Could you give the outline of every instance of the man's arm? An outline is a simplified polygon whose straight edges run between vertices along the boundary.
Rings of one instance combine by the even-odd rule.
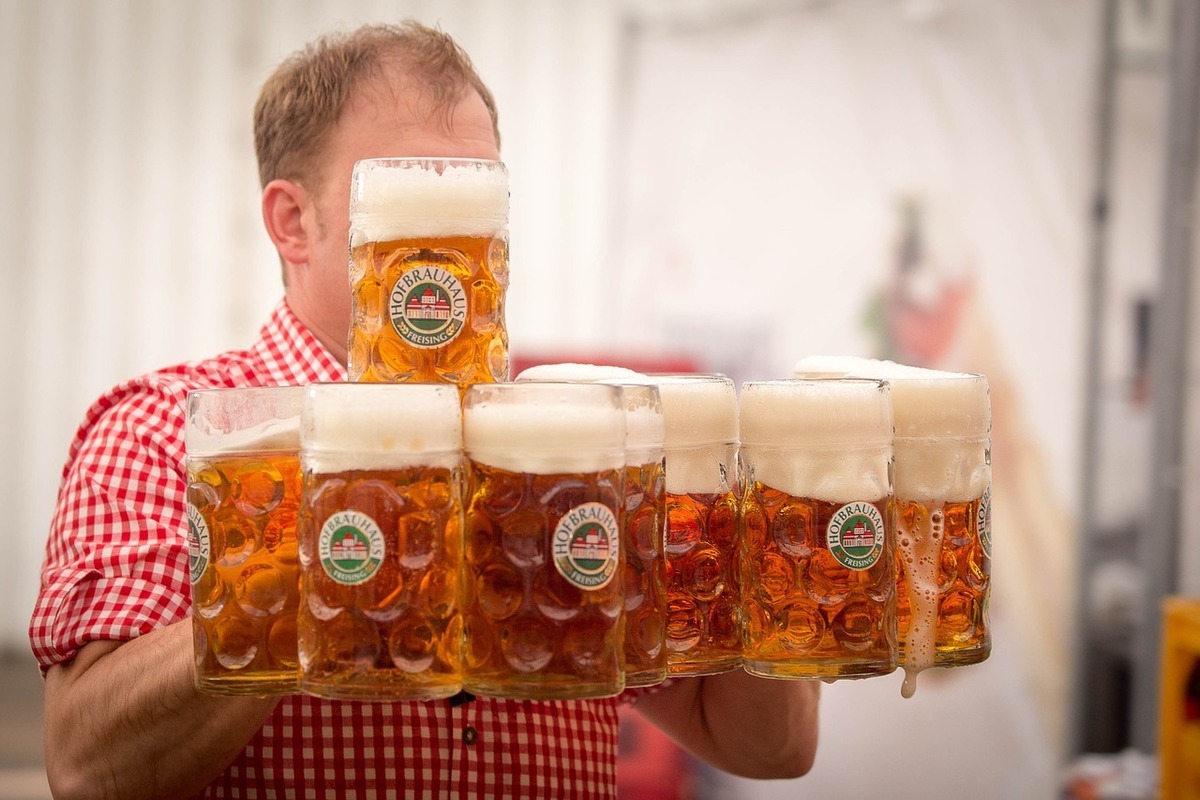
[[[207,696],[194,689],[191,620],[185,619],[128,642],[94,641],[81,648],[72,661],[48,669],[45,686],[45,751],[48,780],[56,798],[165,798],[195,794],[233,760],[274,709],[277,698]]]
[[[639,699],[634,707],[645,717],[691,753],[718,768],[743,777],[766,779],[801,777],[811,769],[817,747],[819,682],[809,680],[776,680],[754,677],[739,669],[722,674],[675,680],[671,685]]]

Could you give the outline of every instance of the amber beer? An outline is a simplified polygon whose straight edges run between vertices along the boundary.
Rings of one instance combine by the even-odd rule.
[[[879,380],[767,380],[743,384],[740,406],[741,459],[746,483],[742,502],[743,536],[740,557],[745,618],[744,668],[750,673],[768,677],[860,678],[891,673],[897,666],[897,613],[893,538],[888,518],[891,495],[892,413],[887,384]]]
[[[192,391],[188,396],[186,429],[187,513],[196,687],[208,693],[265,695],[295,692],[298,676],[296,620],[299,576],[296,530],[300,499],[299,424],[303,388],[297,387],[257,387]]]
[[[353,170],[350,209],[352,315],[348,347],[349,379],[366,382],[447,382],[464,389],[468,384],[507,380],[509,371],[504,303],[508,279],[507,217],[509,199],[506,166],[495,160],[417,158],[409,159],[371,159],[358,162]]]
[[[664,434],[661,401],[657,387],[647,384],[647,377],[629,369],[604,365],[564,363],[536,365],[523,371],[516,380],[601,382],[621,387],[626,415],[626,456],[624,498],[620,523],[625,565],[625,621],[624,650],[626,687],[656,685],[667,676],[667,652],[665,646],[666,607],[664,542],[665,532]]]
[[[887,380],[891,386],[895,431],[895,478],[894,521],[897,544],[898,624],[901,662],[906,672],[903,694],[912,695],[919,672],[933,666],[949,667],[977,663],[989,657],[991,645],[988,612],[991,564],[991,510],[990,401],[986,376],[924,369],[882,361],[851,359],[842,364],[845,371]],[[816,357],[798,363],[797,370],[838,368],[838,360]]]
[[[738,478],[737,474],[738,418],[736,389],[731,378],[717,375],[650,376],[659,390],[663,407],[667,525],[665,548],[666,560],[668,673],[672,675],[698,675],[718,673],[738,667],[741,660],[741,602],[738,560]]]
[[[577,383],[504,383],[475,385],[466,392],[463,414],[464,446],[467,458],[467,505],[464,582],[464,689],[478,694],[526,699],[603,697],[619,693],[625,684],[622,666],[623,570],[619,526],[623,484],[625,421],[618,387]]]
[[[664,437],[664,421],[659,392],[656,386],[621,383],[626,415],[626,456],[624,497],[621,519],[622,542],[625,555],[625,624],[624,647],[626,687],[640,687],[659,683],[667,677],[667,652],[665,644],[666,612],[666,564],[664,555],[666,511]]]
[[[462,547],[461,454],[461,417],[457,388],[446,385],[317,384],[309,387],[305,399],[301,437],[303,500],[299,534],[302,574],[299,631],[300,690],[311,695],[347,699],[434,699],[448,697],[461,690],[462,623],[458,589]]]

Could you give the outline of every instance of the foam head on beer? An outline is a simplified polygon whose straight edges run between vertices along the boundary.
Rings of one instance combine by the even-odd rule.
[[[944,572],[943,549],[946,545],[947,505],[978,502],[990,488],[990,403],[986,378],[982,375],[925,369],[879,360],[822,357],[802,359],[795,367],[798,375],[843,368],[847,374],[884,379],[890,384],[895,427],[894,450],[895,461],[894,494],[898,507],[896,537],[910,609],[902,620],[905,678],[902,695],[912,696],[917,674],[938,662],[938,631],[951,623],[939,615],[939,600],[945,580],[958,580]],[[985,640],[976,641],[975,631],[980,630],[973,615],[966,615],[969,625],[960,632],[968,646],[976,648],[971,659],[986,657]],[[974,607],[981,620],[985,611],[988,580],[985,574],[980,585],[963,588],[983,597]]]
[[[468,457],[474,461],[517,473],[548,474],[591,472],[623,468],[625,464],[625,420],[620,388],[597,383],[531,382],[480,384],[470,387],[464,400],[463,423],[464,447]]]
[[[360,241],[374,242],[455,236],[491,237],[506,234],[509,203],[507,172],[501,162],[470,159],[369,159],[355,163],[352,179],[350,210],[351,225]]]
[[[726,463],[731,444],[736,446],[738,439],[738,406],[736,390],[732,379],[718,375],[655,375],[647,377],[658,387],[663,410],[664,426],[664,447],[667,453],[666,489],[669,494],[705,494],[729,491],[733,480]]]
[[[515,378],[520,382],[538,381],[545,382],[580,382],[601,383],[621,387],[626,416],[626,449],[630,464],[648,463],[661,457],[664,438],[663,412],[657,387],[651,385],[646,375],[624,367],[572,362],[535,365],[524,370]]]
[[[303,387],[248,387],[192,391],[189,395],[185,444],[188,455],[195,456],[272,451],[298,451],[300,436],[300,416],[303,399]]]
[[[792,380],[744,382],[740,400],[740,433],[742,450],[757,482],[796,497],[833,502],[856,500],[875,502],[891,495],[889,470],[892,454],[892,411],[886,382],[866,379],[821,380]]]
[[[460,459],[462,432],[459,395],[456,386],[436,384],[389,384],[328,383],[310,385],[306,392],[302,421],[301,442],[305,467],[316,474],[374,469],[393,469],[414,466],[455,466]]]
[[[926,369],[883,360],[835,356],[812,356],[800,360],[794,369],[798,378],[832,374],[886,380],[890,384],[895,428],[895,493],[898,498],[921,501],[964,501],[979,497],[990,483],[990,397],[986,378],[978,374]]]
[[[646,376],[633,370],[619,366],[572,362],[540,364],[527,368],[517,375],[516,381],[569,382],[589,382],[614,381],[645,382]]]

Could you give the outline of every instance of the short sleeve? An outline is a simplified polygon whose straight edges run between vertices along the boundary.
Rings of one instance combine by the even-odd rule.
[[[82,645],[95,640],[128,640],[185,617],[191,600],[188,581],[183,454],[184,389],[147,381],[124,384],[94,403],[72,442],[49,535],[39,591],[30,625],[31,646],[43,669],[70,659]]]

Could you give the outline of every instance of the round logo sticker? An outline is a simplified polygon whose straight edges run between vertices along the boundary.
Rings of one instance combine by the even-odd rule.
[[[989,559],[992,555],[991,492],[990,485],[980,500],[977,511],[976,521],[979,538],[984,552]]]
[[[385,546],[382,532],[377,524],[371,517],[356,511],[343,511],[331,515],[322,526],[318,542],[318,552],[321,564],[327,574],[336,582],[347,585],[353,585],[365,582],[378,570],[384,556]]]
[[[835,559],[844,566],[853,570],[865,570],[876,564],[883,552],[885,531],[883,517],[874,504],[866,502],[853,502],[844,505],[834,513],[826,529],[826,544]]]
[[[560,574],[571,583],[584,590],[597,590],[607,585],[616,573],[619,557],[619,542],[617,521],[613,511],[608,507],[596,501],[579,505],[560,518],[554,532],[553,543],[554,563]]]
[[[193,585],[199,581],[207,569],[210,562],[211,552],[211,541],[210,532],[206,521],[201,513],[194,505],[189,503],[187,507],[189,558],[190,578]]]
[[[420,266],[402,273],[393,286],[389,301],[389,313],[394,328],[399,336],[414,347],[428,349],[441,347],[453,340],[463,328],[467,313],[466,291],[459,279],[446,269],[432,266]]]

